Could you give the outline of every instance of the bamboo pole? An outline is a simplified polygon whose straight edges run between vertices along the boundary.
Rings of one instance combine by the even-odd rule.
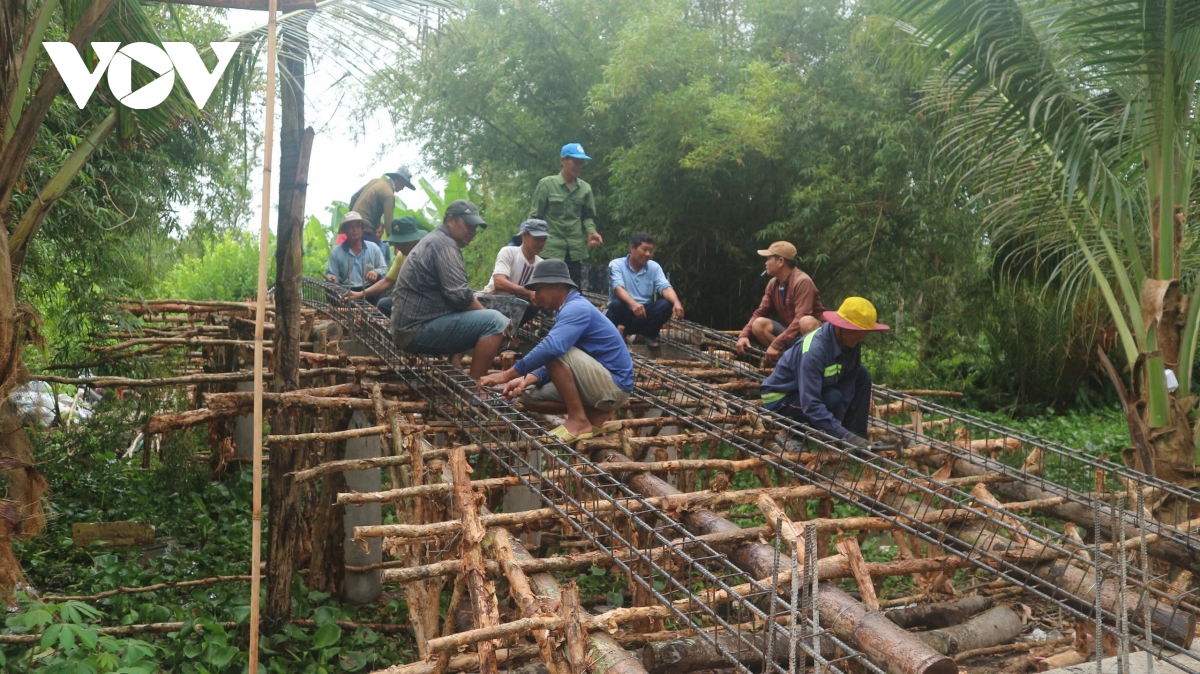
[[[248,674],[257,674],[259,650],[258,640],[259,632],[262,495],[263,417],[263,338],[265,329],[268,262],[269,222],[271,196],[276,66],[276,20],[277,0],[268,0],[266,109],[265,114],[263,180],[261,209],[257,293],[255,300],[254,375],[253,426],[254,430],[253,451],[252,545],[249,653]]]

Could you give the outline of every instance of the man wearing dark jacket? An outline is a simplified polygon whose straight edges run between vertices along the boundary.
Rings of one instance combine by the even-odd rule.
[[[870,332],[890,329],[886,325],[877,323],[875,307],[863,297],[846,298],[837,312],[825,311],[823,317],[826,323],[797,342],[783,354],[771,375],[764,380],[761,389],[764,406],[770,410],[794,419],[860,448],[868,447],[867,428],[871,394],[871,375],[861,361],[861,344]]]

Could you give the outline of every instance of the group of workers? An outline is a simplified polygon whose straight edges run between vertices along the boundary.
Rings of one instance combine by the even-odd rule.
[[[550,434],[568,443],[621,429],[614,413],[626,403],[635,384],[629,345],[639,340],[651,350],[660,346],[660,332],[669,320],[684,318],[684,305],[654,257],[655,239],[642,231],[631,236],[628,255],[609,262],[610,291],[603,313],[580,293],[582,263],[590,249],[604,244],[595,226],[595,204],[591,186],[579,177],[589,158],[579,143],[569,143],[560,150],[561,171],[538,182],[529,216],[513,239],[498,252],[490,281],[481,292],[471,289],[462,252],[487,225],[473,202],[459,199],[446,206],[441,224],[428,233],[411,217],[393,218],[395,192],[413,187],[411,172],[404,168],[369,183],[354,196],[327,267],[327,279],[348,288],[346,298],[371,300],[389,318],[396,347],[412,353],[450,356],[457,365],[466,352],[473,351],[469,374],[482,387],[500,387],[504,396],[533,411],[566,416]],[[760,251],[769,280],[761,302],[739,335],[736,348],[740,356],[754,341],[766,349],[766,361],[776,365],[761,387],[764,406],[860,448],[866,448],[871,377],[861,360],[861,344],[869,332],[886,330],[869,300],[848,297],[837,311],[825,311],[813,279],[797,267],[794,245],[780,240]],[[534,317],[539,310],[555,313],[553,325],[542,340],[506,370],[487,374],[514,329]],[[393,248],[387,256],[381,247],[385,242]]]

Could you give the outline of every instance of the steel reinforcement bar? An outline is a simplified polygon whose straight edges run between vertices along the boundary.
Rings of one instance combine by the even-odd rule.
[[[955,474],[962,477],[974,465],[977,470],[1003,472],[1023,484],[1026,501],[1060,495],[1070,502],[1054,509],[1059,518],[1091,527],[1092,498],[1080,488],[1087,483],[1094,491],[1124,491],[1130,494],[1115,517],[1131,538],[1147,530],[1163,541],[1151,550],[1151,554],[1200,575],[1200,522],[1181,528],[1162,524],[1160,520],[1145,514],[1158,512],[1178,522],[1190,522],[1188,506],[1196,500],[1194,491],[1105,458],[1092,455],[886,386],[874,385],[872,395],[881,418],[872,418],[872,426],[905,438],[911,444],[927,445],[943,455],[953,455],[962,461]],[[697,346],[712,345],[732,353],[737,341],[729,335],[692,322],[671,320],[664,329],[664,342],[733,376],[759,382],[766,377],[758,367],[765,352],[755,347],[747,348],[746,362],[723,358]],[[990,448],[986,456],[947,440],[956,432]],[[918,413],[926,433],[918,432],[913,426],[888,421],[905,414]],[[1041,473],[1035,475],[1021,469],[1033,453],[1040,452]],[[1114,515],[1102,515],[1099,528],[1106,536],[1114,535]],[[1138,513],[1138,490],[1146,512]]]
[[[1134,569],[1127,569],[1128,581],[1137,591],[1128,594],[1111,581],[1093,582],[1092,573],[1096,568],[1089,555],[1064,534],[1007,509],[974,486],[968,493],[949,475],[927,476],[895,460],[858,453],[831,437],[639,356],[635,361],[638,378],[637,399],[750,456],[762,459],[780,474],[821,487],[831,498],[848,502],[894,523],[898,528],[935,549],[942,549],[1056,604],[1082,621],[1096,617],[1096,598],[1100,598],[1104,630],[1120,637],[1118,614],[1130,615],[1141,631],[1132,639],[1141,649],[1161,651],[1164,646],[1187,649],[1193,636],[1195,616],[1180,609],[1182,602],[1159,589]],[[790,435],[807,448],[799,459],[786,455],[778,445],[745,437],[725,422],[731,414],[752,420],[751,428]],[[962,509],[973,517],[966,526],[929,522],[935,503],[940,503],[938,510]],[[1111,551],[1094,550],[1101,575],[1116,579],[1120,559]],[[1169,656],[1169,661],[1187,672],[1200,672],[1200,661],[1186,651]],[[974,484],[1001,483],[1018,477],[1011,469]],[[1153,609],[1149,628],[1142,618],[1146,607]],[[1107,510],[1112,507],[1092,499],[1094,509]]]
[[[763,644],[749,627],[772,617],[764,607],[773,590],[731,564],[727,557],[694,536],[664,512],[572,448],[548,436],[537,423],[492,392],[479,393],[468,375],[444,360],[397,352],[391,340],[387,319],[367,302],[342,300],[345,288],[307,277],[303,281],[304,303],[336,320],[415,389],[435,411],[455,425],[459,431],[481,443],[492,460],[519,479],[578,533],[611,558],[613,563],[672,614],[681,626],[710,628],[696,632],[741,672],[752,674],[739,660],[751,652],[766,661]],[[809,657],[838,673],[862,667],[863,671],[884,674],[884,670],[829,632],[817,633],[845,654],[834,661],[827,660],[809,643],[800,640],[797,645]],[[721,592],[732,600],[714,609],[710,601]],[[771,660],[767,671],[788,674],[787,670]],[[793,611],[785,596],[775,598],[785,612]],[[748,583],[751,591],[738,593],[732,588]],[[652,557],[644,552],[648,547],[663,552]],[[530,475],[555,477],[530,481]],[[704,586],[693,591],[693,580]],[[603,505],[603,517],[593,514]]]

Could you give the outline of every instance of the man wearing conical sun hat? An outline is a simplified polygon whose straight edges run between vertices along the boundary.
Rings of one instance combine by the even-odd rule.
[[[797,342],[783,354],[773,372],[763,383],[761,389],[764,406],[773,411],[797,420],[860,448],[868,448],[867,429],[871,392],[871,375],[861,361],[861,344],[870,332],[888,330],[888,326],[876,322],[876,308],[867,300],[859,296],[845,299],[838,311],[825,311],[823,317],[826,323]]]

